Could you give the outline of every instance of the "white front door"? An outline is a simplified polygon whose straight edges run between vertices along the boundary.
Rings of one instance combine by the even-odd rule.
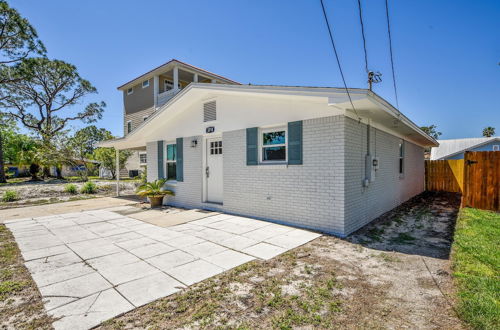
[[[213,138],[211,139],[207,139],[206,146],[207,163],[206,166],[205,173],[207,188],[207,202],[218,203],[223,203],[223,155],[222,138]]]

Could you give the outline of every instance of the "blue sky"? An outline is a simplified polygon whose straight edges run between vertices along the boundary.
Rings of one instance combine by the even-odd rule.
[[[98,1],[94,0],[78,1],[57,0],[45,1],[16,0],[9,3],[33,24],[47,48],[49,57],[64,60],[77,66],[81,76],[89,80],[97,87],[99,94],[86,100],[104,100],[108,106],[103,119],[96,126],[108,128],[117,136],[122,135],[122,95],[115,87],[173,58],[195,65],[243,83],[315,86],[343,86],[329,40],[319,0],[179,1]],[[391,20],[396,76],[400,110],[419,125],[437,124],[443,138],[479,137],[484,126],[494,126],[500,136],[500,1],[440,0],[398,1],[390,0]],[[361,35],[356,0],[324,0],[348,86],[365,88],[366,82]],[[384,81],[374,87],[375,92],[395,104],[390,67],[384,0],[362,0],[368,49],[369,69],[382,72]]]

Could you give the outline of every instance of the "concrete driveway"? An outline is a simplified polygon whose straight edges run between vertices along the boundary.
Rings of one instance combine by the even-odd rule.
[[[45,307],[50,314],[60,319],[53,324],[56,329],[86,329],[97,325],[103,321],[165,296],[170,295],[188,286],[255,259],[269,259],[286,251],[304,244],[320,236],[316,233],[243,217],[210,213],[200,219],[165,228],[123,215],[132,210],[133,206],[120,206],[112,208],[7,221],[5,225],[11,230],[19,246],[27,267],[38,286],[43,297]]]

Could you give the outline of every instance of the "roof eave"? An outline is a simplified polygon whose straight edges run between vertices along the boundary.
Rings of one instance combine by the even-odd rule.
[[[124,90],[131,85],[135,85],[139,82],[152,74],[156,71],[166,67],[172,63],[177,63],[181,65],[186,66],[194,70],[202,72],[210,76],[218,77],[222,81],[233,84],[241,84],[238,82],[225,77],[203,69],[184,62],[180,61],[176,59],[171,59],[171,60],[133,79],[118,87],[117,86],[117,90]]]

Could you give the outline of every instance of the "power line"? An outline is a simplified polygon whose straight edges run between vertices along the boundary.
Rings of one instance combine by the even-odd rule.
[[[368,58],[367,51],[365,34],[363,21],[362,14],[361,0],[358,0],[359,17],[360,19],[361,28],[363,43],[364,53],[365,65],[365,69],[367,73],[369,73],[368,64]]]
[[[386,15],[388,32],[389,42],[390,57],[392,72],[393,81],[394,93],[395,93],[396,105],[399,112],[399,106],[397,90],[394,66],[393,54],[392,43],[391,33],[390,22],[389,13],[388,0],[385,0]]]
[[[353,104],[345,79],[341,66],[339,58],[334,41],[332,34],[332,30],[329,23],[325,9],[323,2],[323,0],[320,0],[322,8],[323,13],[328,30],[330,39],[335,55],[339,70],[343,81],[344,87],[348,96],[351,106],[359,120],[361,119],[358,114]]]

